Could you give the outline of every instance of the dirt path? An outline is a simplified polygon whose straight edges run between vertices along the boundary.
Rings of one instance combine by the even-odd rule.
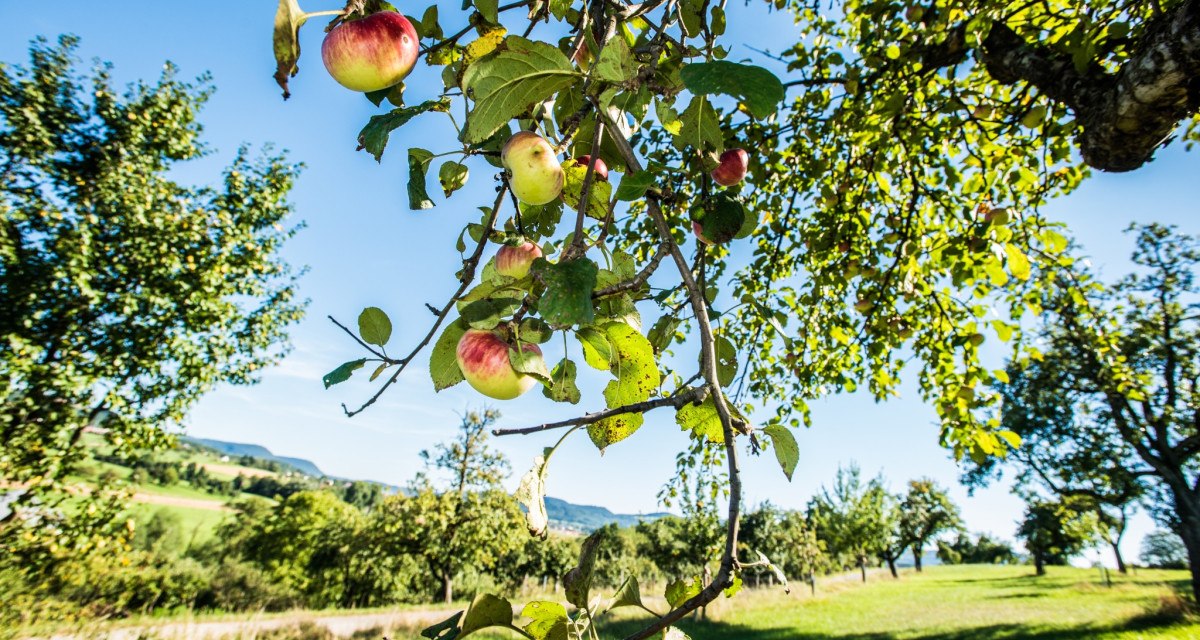
[[[57,635],[42,640],[78,640],[97,638],[108,640],[138,640],[150,638],[161,640],[251,640],[262,633],[284,627],[291,627],[305,622],[324,627],[340,638],[346,638],[357,632],[379,629],[380,634],[397,629],[421,629],[449,617],[451,610],[416,610],[340,615],[305,612],[288,615],[225,621],[181,621],[154,625],[119,627],[102,630],[94,629]]]
[[[231,512],[233,510],[224,503],[219,501],[155,494],[143,492],[136,492],[132,498],[136,502],[159,505],[183,507],[202,510]]]

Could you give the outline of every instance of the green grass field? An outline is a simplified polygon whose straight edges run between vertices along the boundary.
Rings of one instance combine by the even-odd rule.
[[[1200,639],[1200,620],[1177,615],[1178,593],[1185,588],[1185,572],[1142,571],[1136,576],[1114,578],[1114,586],[1107,588],[1096,570],[1050,567],[1048,576],[1036,578],[1031,567],[956,566],[928,568],[924,574],[905,573],[900,580],[880,579],[866,585],[844,582],[811,597],[803,584],[791,596],[762,590],[712,606],[709,622],[688,621],[678,625],[696,640],[754,639],[759,640],[810,640],[823,639],[862,640],[990,640],[1025,638],[1044,640],[1124,639]],[[632,619],[605,626],[603,637],[621,638],[638,627]]]

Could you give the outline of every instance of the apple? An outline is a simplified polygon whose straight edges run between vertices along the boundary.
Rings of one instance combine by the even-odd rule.
[[[748,168],[748,155],[745,150],[739,148],[727,150],[720,155],[718,165],[711,173],[713,180],[718,184],[725,187],[736,185],[744,179]]]
[[[984,220],[988,225],[999,226],[1003,226],[1008,225],[1011,220],[1011,216],[1008,209],[1003,207],[989,209],[984,215]]]
[[[511,137],[501,151],[501,163],[509,172],[511,176],[509,184],[516,198],[522,202],[531,205],[541,205],[549,203],[558,197],[563,187],[564,177],[562,168],[551,145],[539,135],[526,131],[521,131]]]
[[[600,179],[604,181],[608,181],[608,168],[605,162],[601,158],[597,157],[595,161],[594,170],[594,174]],[[591,161],[590,155],[582,155],[575,159],[576,163],[586,168]]]
[[[397,85],[412,71],[418,55],[419,38],[410,21],[402,14],[392,11],[381,11],[360,19],[343,22],[334,28],[326,35],[322,45],[322,56],[326,69],[338,83],[351,90],[365,92],[377,91]]]
[[[495,332],[475,329],[470,329],[464,333],[457,346],[456,358],[465,379],[474,389],[486,396],[496,399],[504,400],[516,398],[531,389],[537,382],[535,378],[516,372],[509,359],[509,351],[512,347]],[[540,348],[536,344],[524,343],[521,348],[526,352],[533,352],[541,356]]]
[[[712,246],[718,244],[713,240],[705,236],[704,234],[702,225],[697,221],[692,221],[692,227],[694,234],[699,241],[707,245]]]
[[[531,242],[525,242],[517,246],[509,245],[502,246],[495,256],[495,269],[498,274],[518,279],[526,277],[534,260],[544,255],[539,246]]]

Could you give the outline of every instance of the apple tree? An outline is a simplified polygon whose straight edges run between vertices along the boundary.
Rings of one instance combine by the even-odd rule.
[[[547,402],[582,403],[577,377],[585,366],[613,376],[590,412],[570,420],[495,431],[499,434],[585,434],[597,447],[634,446],[646,412],[668,408],[694,440],[685,459],[723,465],[728,496],[719,569],[705,587],[668,593],[671,610],[629,638],[649,638],[738,584],[739,571],[772,563],[738,556],[742,453],[771,448],[789,478],[799,457],[792,429],[807,423],[813,398],[863,387],[880,400],[895,394],[903,370],[911,367],[941,420],[940,440],[959,457],[983,458],[1018,445],[1018,437],[979,411],[997,402],[989,386],[1005,376],[982,366],[978,350],[986,340],[1013,341],[1024,313],[1039,311],[1037,295],[1069,261],[1065,231],[1039,212],[1049,198],[1070,192],[1092,170],[1131,170],[1143,164],[1175,129],[1194,139],[1200,22],[1195,0],[1158,2],[848,2],[836,8],[785,0],[770,5],[795,23],[795,44],[746,61],[732,39],[742,11],[726,2],[670,1],[469,0],[448,16],[437,5],[406,7],[407,17],[381,0],[351,0],[342,7],[305,13],[296,0],[280,0],[275,22],[276,77],[287,98],[300,56],[298,32],[313,17],[329,16],[321,57],[334,79],[386,109],[365,122],[357,143],[370,155],[406,154],[410,208],[432,207],[427,184],[438,157],[437,178],[447,198],[480,172],[496,179],[495,197],[465,218],[456,248],[464,260],[422,340],[390,353],[391,318],[375,307],[360,313],[357,330],[341,325],[361,351],[325,376],[326,385],[344,383],[365,366],[374,388],[352,416],[372,405],[426,348],[435,390],[465,382],[484,395],[505,400],[539,387]],[[634,581],[607,605],[589,599],[595,545],[584,544],[579,565],[565,577],[567,601],[580,609],[571,617],[559,603],[531,603],[521,633],[529,637],[580,637],[603,609],[640,603]],[[466,613],[426,632],[432,637],[462,636],[489,625],[515,627],[508,601],[481,594]],[[518,492],[533,535],[545,534],[544,490],[556,443],[534,461]],[[391,134],[412,122],[444,117],[459,135],[446,149],[396,148]],[[417,96],[397,80],[410,74],[437,75],[441,89]]]
[[[292,209],[286,197],[300,168],[273,151],[259,156],[241,148],[213,186],[191,186],[175,181],[169,171],[205,154],[196,115],[213,89],[205,76],[193,84],[180,80],[169,64],[156,82],[114,87],[107,67],[99,64],[86,79],[74,65],[75,38],[63,37],[57,44],[34,40],[28,65],[0,66],[0,345],[0,485],[20,493],[0,518],[0,542],[8,553],[33,530],[53,530],[48,548],[79,552],[72,539],[87,545],[77,524],[108,507],[77,508],[76,524],[62,522],[63,483],[81,454],[79,443],[87,426],[104,426],[109,441],[124,453],[166,442],[161,426],[181,420],[198,399],[220,383],[247,384],[286,350],[286,327],[300,319],[304,304],[296,298],[295,271],[278,256],[279,247],[298,230],[287,221]]]

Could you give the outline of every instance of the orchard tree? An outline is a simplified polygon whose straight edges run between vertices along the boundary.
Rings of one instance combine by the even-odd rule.
[[[940,534],[963,529],[963,524],[958,506],[952,500],[946,491],[930,478],[923,478],[910,481],[907,493],[900,499],[899,510],[899,525],[901,536],[908,542],[912,552],[916,571],[922,571],[922,559],[925,547]]]
[[[1025,515],[1017,531],[1017,536],[1024,541],[1026,548],[1033,560],[1038,577],[1045,575],[1045,565],[1066,565],[1069,560],[1091,546],[1098,534],[1098,524],[1094,510],[1089,505],[1081,504],[1079,500],[1067,498],[1056,502],[1037,501],[1027,504]]]
[[[449,482],[439,483],[422,473],[413,482],[408,495],[390,496],[379,506],[377,519],[391,541],[392,553],[413,555],[438,585],[437,594],[445,603],[452,602],[454,581],[464,568],[472,567],[487,571],[499,566],[507,555],[521,547],[523,542],[518,536],[522,518],[515,502],[503,490],[499,483],[507,476],[509,467],[503,455],[487,446],[488,430],[499,416],[497,411],[489,409],[480,412],[469,412],[463,416],[458,437],[450,443],[437,444],[433,451],[422,451],[421,455],[435,472],[447,478]]]
[[[775,2],[795,24],[795,45],[757,58],[788,76],[737,59],[725,30],[742,17],[737,6],[698,2],[469,1],[450,15],[415,5],[407,18],[381,0],[351,0],[342,8],[305,13],[295,0],[280,0],[275,26],[276,77],[287,96],[300,54],[298,32],[313,16],[332,15],[321,54],[328,71],[341,85],[396,108],[372,117],[358,135],[361,149],[380,159],[392,133],[415,119],[444,118],[459,134],[444,150],[407,149],[410,207],[433,207],[426,180],[439,156],[438,180],[447,198],[480,170],[497,181],[495,199],[466,220],[456,248],[465,256],[451,293],[416,346],[389,354],[391,319],[375,307],[362,312],[354,337],[363,351],[325,377],[326,385],[344,382],[369,362],[376,387],[352,416],[374,403],[427,345],[435,390],[464,382],[486,396],[508,400],[539,386],[548,401],[579,403],[581,363],[612,375],[600,408],[581,417],[497,433],[586,432],[597,448],[634,445],[646,411],[669,407],[704,450],[720,451],[729,482],[723,551],[713,581],[629,638],[649,638],[736,584],[741,488],[739,450],[771,447],[790,477],[799,455],[790,428],[805,424],[812,399],[864,387],[880,400],[895,393],[906,362],[917,368],[923,395],[938,408],[943,442],[958,456],[982,457],[1005,450],[1016,438],[976,413],[997,399],[983,388],[997,378],[978,359],[983,341],[1018,336],[1029,281],[1044,288],[1065,265],[1066,237],[1038,211],[1050,197],[1071,191],[1092,167],[1127,171],[1143,164],[1182,121],[1194,135],[1199,23],[1195,0],[1152,3],[848,2],[830,13],[808,2]],[[541,629],[560,625],[577,638],[599,612],[587,599],[595,559],[586,544],[566,592],[577,615],[538,602]],[[535,460],[519,491],[534,536],[545,533],[544,489],[555,444]],[[429,631],[451,633],[513,624],[506,600],[483,595],[465,614]],[[419,96],[399,82],[409,74],[429,74],[439,68],[443,89]],[[665,357],[686,347],[698,357]]]
[[[1080,263],[1054,287],[1038,291],[1033,301],[1046,312],[1038,342],[1027,345],[1008,367],[1021,375],[1011,381],[1015,406],[1005,419],[1021,421],[1020,430],[1033,434],[1033,446],[1017,448],[1018,464],[1037,460],[1038,483],[1059,488],[1060,493],[1104,506],[1104,513],[1144,492],[1158,504],[1153,510],[1178,532],[1188,549],[1193,591],[1200,596],[1200,392],[1195,385],[1200,373],[1200,325],[1195,298],[1199,290],[1195,276],[1200,260],[1200,247],[1194,238],[1154,224],[1134,228],[1137,238],[1132,260],[1140,269],[1111,286],[1101,285]],[[1053,384],[1053,397],[1031,387]],[[1031,411],[1027,422],[1017,417],[1025,408]]]
[[[1178,535],[1170,531],[1164,530],[1157,530],[1146,535],[1142,543],[1139,560],[1147,567],[1167,569],[1185,569],[1188,565],[1187,550],[1182,543]]]
[[[817,534],[817,538],[826,542],[830,554],[844,562],[848,561],[861,570],[863,583],[867,580],[866,569],[868,562],[882,555],[891,539],[895,522],[889,515],[889,502],[891,498],[880,475],[864,483],[858,466],[852,462],[847,468],[839,467],[832,488],[823,488],[809,503],[807,516]]]
[[[80,440],[87,425],[103,425],[110,443],[126,454],[167,441],[163,426],[181,421],[197,400],[220,383],[247,384],[285,352],[286,327],[301,317],[303,303],[296,300],[295,273],[279,256],[280,247],[298,228],[288,225],[288,194],[299,168],[274,153],[255,158],[243,147],[214,186],[189,186],[173,180],[169,172],[206,154],[196,115],[213,90],[205,76],[194,83],[181,82],[170,64],[156,83],[138,83],[123,90],[113,86],[108,66],[98,65],[85,79],[75,65],[76,39],[64,36],[57,44],[34,40],[28,66],[0,66],[0,344],[0,441],[0,485],[25,489],[0,519],[0,543],[9,544],[29,525],[48,522],[48,510],[67,496],[60,486],[81,455]]]

